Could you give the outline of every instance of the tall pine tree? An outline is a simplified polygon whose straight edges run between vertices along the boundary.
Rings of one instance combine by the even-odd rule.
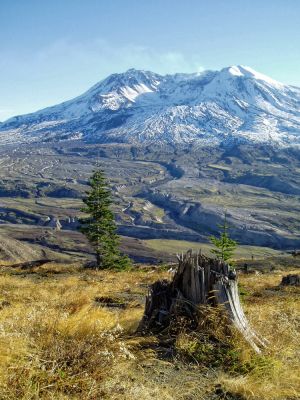
[[[119,245],[119,238],[116,232],[116,225],[114,215],[111,209],[112,202],[110,190],[102,170],[97,169],[90,178],[88,183],[92,190],[87,192],[87,196],[83,200],[85,206],[80,210],[89,216],[80,219],[80,231],[85,234],[91,244],[94,248],[96,253],[96,263],[98,269],[105,269],[110,268],[123,269],[131,265],[128,257],[120,254]]]
[[[229,261],[232,257],[237,246],[237,242],[234,240],[230,238],[228,231],[229,227],[227,223],[227,217],[226,212],[225,212],[223,224],[217,226],[221,229],[220,233],[220,237],[212,236],[210,238],[211,243],[215,246],[215,248],[210,251],[220,260],[225,261]]]

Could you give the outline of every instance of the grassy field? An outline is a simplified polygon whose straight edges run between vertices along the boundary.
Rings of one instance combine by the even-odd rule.
[[[154,239],[149,240],[145,240],[144,242],[147,246],[156,251],[163,251],[170,254],[175,254],[186,251],[192,249],[195,251],[201,249],[204,255],[210,255],[210,251],[213,247],[211,244],[178,240]],[[245,246],[241,245],[237,247],[235,254],[235,259],[249,259],[253,255],[254,258],[262,258],[281,255],[283,252],[266,247],[250,246]]]
[[[237,340],[234,356],[239,358],[239,367],[234,370],[224,363],[210,365],[203,361],[208,348],[197,346],[195,337],[191,338],[183,332],[178,335],[172,357],[163,357],[157,337],[140,337],[134,333],[143,314],[144,300],[148,285],[158,279],[171,278],[166,271],[148,267],[128,272],[96,271],[82,269],[80,265],[49,264],[26,272],[2,264],[0,272],[0,398],[4,400],[27,399],[53,399],[172,400],[212,400],[216,399],[247,400],[297,400],[300,394],[299,353],[300,330],[299,321],[300,303],[299,288],[279,288],[282,272],[257,275],[241,275],[240,282],[243,305],[252,326],[270,342],[262,356],[255,356],[242,340]],[[103,306],[102,299],[109,299],[119,306],[112,308]]]

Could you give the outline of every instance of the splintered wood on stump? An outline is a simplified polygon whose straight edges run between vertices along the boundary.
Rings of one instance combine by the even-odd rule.
[[[242,334],[251,345],[256,352],[260,352],[260,349],[266,345],[265,341],[259,337],[250,327],[241,306],[239,298],[236,272],[230,270],[228,264],[222,261],[204,256],[200,253],[193,253],[190,249],[186,254],[178,255],[178,267],[172,281],[163,280],[155,282],[150,288],[146,299],[145,310],[143,318],[138,329],[140,331],[145,331],[158,332],[168,327],[172,318],[178,315],[184,315],[193,318],[200,305],[221,306],[229,319]]]

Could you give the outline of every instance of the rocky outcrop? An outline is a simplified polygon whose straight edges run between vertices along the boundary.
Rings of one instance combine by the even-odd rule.
[[[217,234],[219,230],[218,226],[223,222],[224,216],[224,209],[221,207],[210,206],[204,205],[199,202],[184,202],[169,194],[153,191],[143,195],[154,204],[159,206],[169,211],[169,216],[179,225],[181,225],[194,231],[195,237],[200,236],[205,231],[206,235]],[[248,214],[242,210],[238,210],[235,214],[228,212],[228,222],[230,226],[232,237],[241,244],[254,245],[278,248],[292,248],[300,246],[300,235],[291,235],[290,237],[284,232],[271,225],[267,222],[257,222],[255,218],[250,218]]]
[[[300,275],[298,274],[290,274],[288,275],[283,277],[282,279],[281,286],[300,286]]]
[[[296,184],[294,185],[282,180],[275,176],[246,174],[237,178],[233,179],[227,179],[227,182],[234,183],[243,184],[251,186],[265,188],[271,191],[294,195],[300,195],[300,188]]]

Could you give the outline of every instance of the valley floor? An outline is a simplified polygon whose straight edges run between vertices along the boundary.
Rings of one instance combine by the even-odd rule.
[[[0,398],[4,400],[27,399],[51,399],[172,400],[211,400],[215,399],[248,400],[297,400],[300,394],[299,352],[300,332],[300,296],[299,287],[282,288],[278,286],[283,275],[294,266],[292,256],[289,266],[271,273],[240,275],[240,288],[244,308],[252,326],[269,341],[269,345],[262,356],[256,356],[240,341],[236,341],[236,352],[241,360],[238,366],[228,365],[224,362],[208,364],[201,361],[207,349],[194,352],[195,340],[182,333],[178,335],[175,346],[168,348],[168,340],[163,344],[155,337],[139,336],[134,333],[143,313],[145,295],[149,284],[158,279],[171,278],[165,268],[141,267],[129,272],[95,271],[83,269],[80,264],[65,265],[51,263],[26,271],[3,264],[0,270]]]
[[[205,242],[211,234],[217,234],[226,209],[232,237],[241,244],[268,247],[280,250],[292,249],[300,247],[299,229],[300,225],[300,176],[299,151],[295,149],[276,150],[265,146],[234,145],[231,149],[199,147],[178,148],[133,146],[122,144],[91,144],[75,141],[66,141],[56,145],[52,143],[18,146],[3,146],[0,150],[0,231],[14,238],[14,231],[24,229],[23,239],[43,245],[48,244],[51,250],[66,250],[60,243],[54,243],[53,233],[58,224],[64,234],[73,240],[81,215],[82,200],[87,189],[87,181],[95,167],[96,158],[104,170],[113,194],[114,211],[120,235],[141,239],[161,239]],[[40,231],[37,238],[33,238],[29,230]]]

